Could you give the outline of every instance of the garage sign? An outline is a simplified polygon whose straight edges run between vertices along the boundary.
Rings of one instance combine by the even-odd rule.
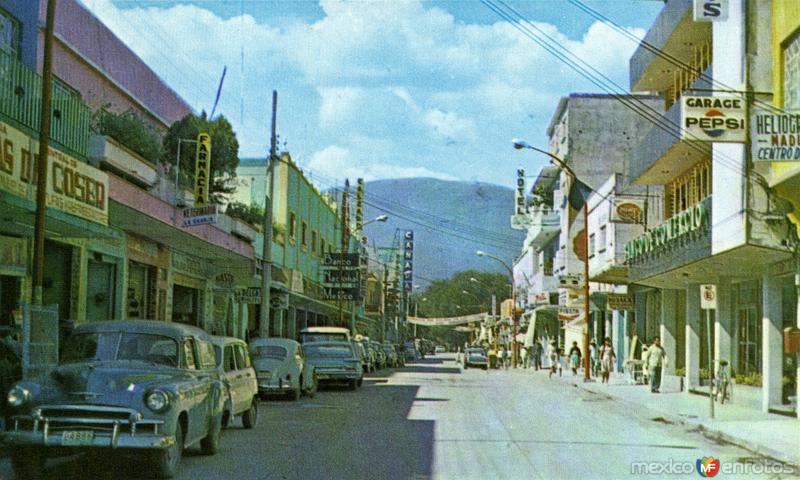
[[[746,127],[745,104],[744,100],[738,97],[682,96],[681,123],[681,136],[683,140],[707,142],[737,142],[742,143],[746,141]]]

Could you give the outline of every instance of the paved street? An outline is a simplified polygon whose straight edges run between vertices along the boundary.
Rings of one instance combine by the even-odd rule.
[[[336,388],[323,389],[314,399],[303,399],[297,403],[278,399],[261,403],[261,420],[256,430],[243,430],[239,423],[225,433],[220,454],[208,458],[195,451],[186,452],[178,478],[302,479],[311,478],[346,479],[380,479],[434,478],[449,479],[524,478],[558,479],[563,478],[633,478],[630,463],[667,461],[695,463],[698,458],[712,455],[724,464],[754,457],[740,448],[715,443],[680,426],[665,424],[644,412],[633,412],[603,395],[589,393],[557,380],[548,380],[546,372],[461,370],[452,355],[441,355],[401,369],[370,377],[359,392]],[[71,479],[98,477],[129,478],[141,471],[141,463],[93,459],[95,467],[88,473],[81,458],[73,458],[50,465],[50,478]],[[0,474],[0,478],[11,478],[6,460]],[[673,478],[691,478],[698,474],[694,471]]]

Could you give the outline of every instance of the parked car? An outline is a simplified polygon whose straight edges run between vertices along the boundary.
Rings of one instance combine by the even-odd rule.
[[[7,403],[13,409],[8,428],[2,435],[3,441],[10,446],[12,465],[18,479],[40,477],[47,457],[85,450],[122,450],[141,455],[160,477],[172,477],[178,469],[184,448],[199,443],[204,455],[218,452],[225,400],[225,388],[218,376],[214,348],[208,335],[198,328],[174,323],[138,320],[94,322],[78,326],[65,342],[62,358],[52,375],[41,381],[20,381],[7,393]]]
[[[259,338],[250,342],[250,351],[258,380],[258,392],[262,397],[271,394],[285,394],[297,401],[303,393],[313,398],[317,389],[317,380],[313,367],[308,365],[302,346],[294,340],[281,338]]]
[[[446,353],[447,349],[443,346],[439,345],[435,347],[434,352],[435,354],[439,354]]]
[[[303,344],[303,348],[307,363],[313,367],[319,383],[347,383],[353,391],[363,384],[363,372],[361,360],[357,356],[353,345],[349,342],[312,342]]]
[[[417,358],[417,353],[413,342],[409,341],[404,343],[404,353],[405,361],[409,361],[414,362]]]
[[[370,358],[372,357],[371,352],[360,342],[354,341],[350,343],[353,345],[353,346],[358,358],[361,360],[362,365],[362,369],[365,373],[370,372],[371,362]]]
[[[223,416],[223,427],[227,427],[237,415],[241,415],[243,426],[248,429],[252,429],[257,424],[258,404],[258,388],[255,371],[252,366],[246,342],[237,338],[216,336],[212,338],[216,355],[218,372],[227,389],[225,408]]]
[[[323,341],[342,341],[351,342],[350,330],[348,328],[327,326],[318,326],[314,327],[308,327],[300,331],[300,343]]]
[[[479,347],[468,347],[465,352],[463,367],[466,369],[473,367],[481,368],[487,370],[489,366],[488,358],[484,349]]]
[[[376,356],[376,363],[377,369],[384,369],[387,365],[387,357],[380,343],[376,341],[371,341],[370,343]]]
[[[377,356],[373,349],[370,345],[370,338],[359,334],[355,336],[355,343],[360,344],[364,351],[365,356],[365,360],[362,364],[363,369],[365,373],[372,372],[376,370],[376,362]]]
[[[387,358],[387,365],[396,369],[399,365],[399,361],[397,352],[392,344],[385,342],[382,346],[384,352]]]

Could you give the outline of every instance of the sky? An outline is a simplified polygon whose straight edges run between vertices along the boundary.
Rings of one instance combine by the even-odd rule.
[[[269,146],[272,89],[278,90],[277,128],[280,148],[289,152],[320,187],[341,184],[345,178],[379,179],[422,176],[450,180],[479,181],[514,187],[518,166],[533,174],[547,161],[533,152],[512,150],[512,137],[546,148],[546,129],[560,98],[572,92],[602,92],[479,1],[343,0],[183,0],[80,0],[198,112],[211,110],[223,68],[228,67],[217,112],[229,118],[238,136],[241,158],[266,156]],[[628,62],[637,45],[606,22],[596,19],[566,0],[504,0],[550,38],[613,80],[619,93],[628,88]],[[637,37],[643,36],[664,4],[653,0],[584,0],[589,5]]]

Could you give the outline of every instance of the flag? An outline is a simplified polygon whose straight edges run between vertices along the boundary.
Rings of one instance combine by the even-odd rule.
[[[568,195],[568,201],[571,207],[576,210],[580,210],[588,198],[592,191],[591,187],[574,177],[573,176]]]

